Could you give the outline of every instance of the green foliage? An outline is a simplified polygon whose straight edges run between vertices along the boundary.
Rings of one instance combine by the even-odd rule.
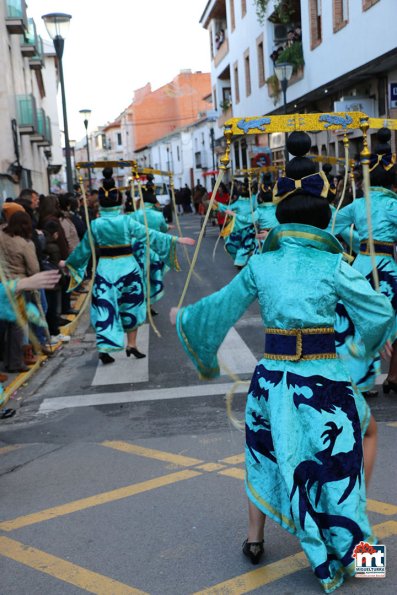
[[[303,50],[301,42],[295,42],[290,46],[285,48],[280,54],[278,58],[277,62],[287,62],[293,65],[293,73],[295,74],[299,69],[303,68],[304,64]]]
[[[277,102],[279,98],[281,93],[281,89],[279,81],[276,75],[277,74],[272,75],[266,79],[266,85],[267,83],[269,89],[269,93],[275,100]]]
[[[284,23],[286,24],[290,23],[295,12],[293,0],[277,0],[274,7],[274,11],[280,23]],[[260,24],[264,23],[266,16],[266,12],[269,5],[270,0],[253,0],[256,7],[256,13]]]
[[[258,20],[261,25],[264,23],[266,15],[267,8],[269,4],[270,0],[254,0],[254,2],[256,6],[256,12],[258,19]]]

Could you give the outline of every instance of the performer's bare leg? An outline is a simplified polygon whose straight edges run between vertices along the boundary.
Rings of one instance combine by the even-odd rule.
[[[389,372],[387,378],[388,381],[393,384],[397,384],[397,342],[396,340],[393,344],[393,352],[392,354],[389,368]]]
[[[127,335],[128,342],[127,343],[126,354],[128,358],[131,355],[138,359],[146,357],[146,355],[140,352],[137,348],[137,337],[138,329],[131,331],[128,332]]]
[[[377,425],[373,415],[371,415],[369,424],[363,440],[364,469],[366,485],[367,489],[371,478],[377,452]]]
[[[263,539],[265,521],[267,516],[254,505],[251,500],[248,500],[249,515],[249,519],[248,532],[247,539],[249,543],[256,542],[261,542]]]

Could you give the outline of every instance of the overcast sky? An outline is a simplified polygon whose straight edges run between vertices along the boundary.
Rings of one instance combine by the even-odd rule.
[[[134,90],[150,82],[153,90],[170,81],[183,69],[210,72],[210,56],[208,32],[198,23],[208,0],[27,0],[29,16],[34,18],[39,33],[45,39],[49,39],[41,15],[52,12],[64,12],[72,15],[69,32],[66,39],[63,60],[70,138],[78,140],[84,136],[85,132],[79,110],[86,107],[92,110],[89,130],[113,120],[131,103]]]

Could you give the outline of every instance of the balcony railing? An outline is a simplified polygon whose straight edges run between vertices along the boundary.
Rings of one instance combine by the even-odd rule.
[[[214,57],[213,62],[214,60],[214,65],[216,68],[219,64],[228,53],[229,51],[229,47],[228,40],[226,37],[223,42],[220,46],[217,52]]]
[[[27,19],[26,9],[26,5],[25,0],[6,0],[6,24],[8,32],[12,34],[23,34],[27,28],[28,24]]]
[[[23,134],[33,134],[37,132],[38,127],[38,123],[36,103],[35,99],[33,95],[16,95],[17,107],[17,121],[20,133]]]
[[[20,44],[21,42],[21,51],[23,56],[27,57],[31,57],[35,56],[38,50],[37,48],[38,44],[38,39],[35,22],[32,18],[29,18],[27,31],[21,37]]]
[[[32,56],[29,61],[29,65],[31,69],[40,69],[43,67],[44,63],[44,57],[43,42],[41,36],[37,36],[35,45],[36,49],[35,55]]]
[[[222,112],[222,113],[219,117],[217,123],[219,127],[223,127],[223,124],[229,119],[233,117],[233,112],[232,105]]]
[[[49,117],[46,114],[43,108],[39,108],[37,111],[37,129],[36,133],[31,136],[30,141],[33,143],[37,143],[38,146],[43,147],[47,147],[52,144],[51,121]]]

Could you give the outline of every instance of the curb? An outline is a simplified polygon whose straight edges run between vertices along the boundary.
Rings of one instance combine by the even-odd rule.
[[[0,411],[7,405],[13,394],[31,378],[37,370],[39,370],[44,362],[48,360],[51,356],[43,355],[37,355],[38,359],[36,363],[29,367],[29,370],[18,374],[8,385],[4,386],[4,401],[0,407]],[[69,319],[71,323],[62,327],[62,334],[66,336],[71,336],[78,324],[80,317],[80,311],[90,293],[85,294],[79,294],[74,303],[74,307],[79,310],[79,314],[75,315],[63,315],[64,318]],[[62,340],[56,344],[52,346],[54,355],[63,344]]]

